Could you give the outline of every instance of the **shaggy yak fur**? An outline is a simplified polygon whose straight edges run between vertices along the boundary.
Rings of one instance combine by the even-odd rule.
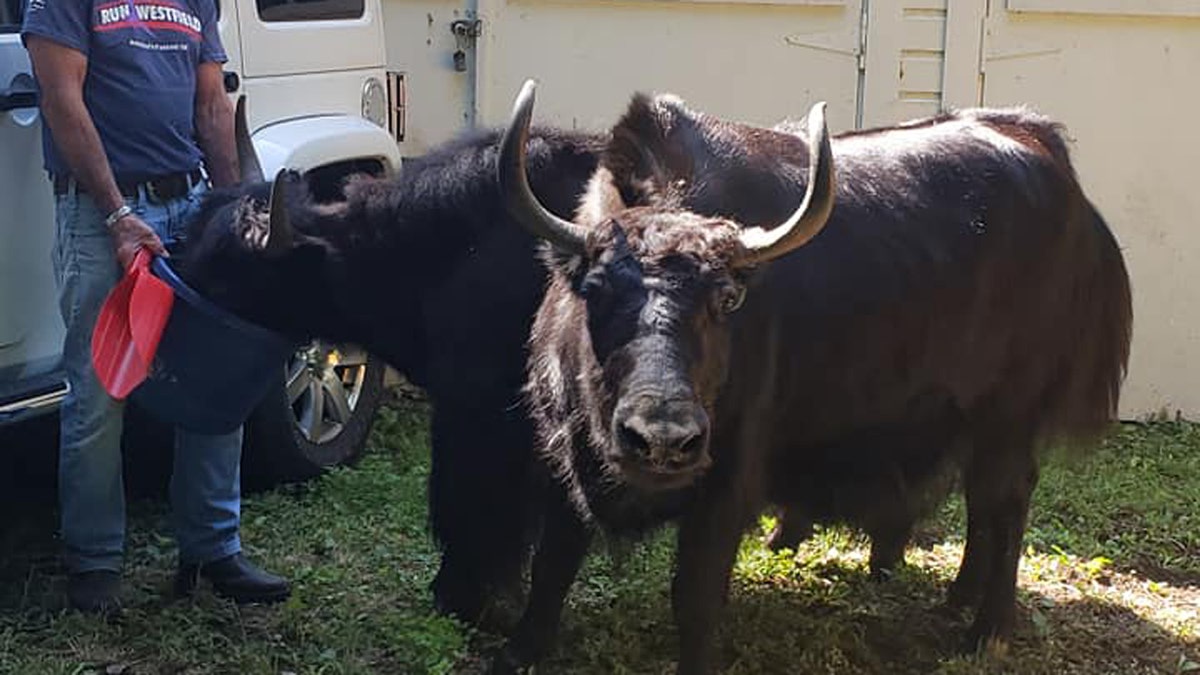
[[[251,179],[236,188],[211,192],[195,222],[187,248],[173,259],[182,278],[202,295],[245,318],[298,339],[316,338],[357,344],[387,362],[428,394],[432,407],[432,468],[428,495],[431,531],[443,554],[433,589],[438,608],[471,622],[503,618],[485,615],[494,600],[517,590],[537,516],[529,471],[533,443],[532,424],[520,405],[528,331],[547,278],[536,257],[537,241],[505,216],[495,177],[498,131],[471,132],[420,157],[406,158],[401,171],[392,178],[356,178],[345,185],[344,200],[317,205],[294,175],[282,174],[292,187],[276,210],[287,216],[283,233],[267,209],[274,184]],[[603,136],[548,130],[537,132],[530,144],[533,181],[551,209],[568,217],[574,210],[603,148]],[[257,160],[244,154],[242,167]]]
[[[677,567],[671,594],[680,637],[679,673],[702,674],[716,667],[713,635],[740,539],[767,507],[787,509],[795,523],[843,519],[875,534],[872,566],[883,570],[900,559],[914,520],[947,492],[947,475],[964,490],[968,509],[967,544],[948,600],[975,611],[967,645],[1002,645],[1014,628],[1016,575],[1032,490],[1047,446],[1089,448],[1115,418],[1129,351],[1132,315],[1128,274],[1115,238],[1080,187],[1058,124],[1025,109],[969,109],[890,127],[825,136],[822,113],[808,134],[752,127],[698,113],[674,97],[637,95],[615,127],[574,223],[538,216],[519,189],[505,187],[511,214],[550,243],[545,260],[552,277],[531,330],[527,391],[542,460],[557,480],[558,498],[547,511],[526,612],[494,665],[495,672],[515,672],[544,657],[553,644],[562,604],[595,533],[632,538],[669,523],[678,523]],[[797,246],[764,250],[746,232],[768,233],[797,209],[813,184],[811,209],[833,205]],[[501,160],[501,185],[520,185],[520,139]],[[519,139],[531,116],[532,93],[517,106],[508,135]]]

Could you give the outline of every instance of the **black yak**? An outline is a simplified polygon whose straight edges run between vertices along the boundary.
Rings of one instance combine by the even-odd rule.
[[[542,659],[553,642],[563,602],[597,528],[618,537],[678,522],[678,548],[671,598],[680,635],[678,671],[691,675],[715,668],[713,634],[740,539],[766,506],[795,509],[798,516],[876,522],[903,540],[911,516],[908,507],[949,474],[961,480],[968,506],[968,543],[948,600],[975,609],[968,644],[1004,643],[1014,627],[1016,571],[1041,453],[1050,445],[1089,447],[1114,419],[1129,352],[1132,312],[1127,272],[1116,240],[1079,185],[1058,125],[1025,109],[974,109],[828,138],[822,103],[809,113],[807,138],[735,123],[692,111],[675,97],[637,95],[615,127],[574,221],[547,211],[527,182],[526,142],[533,106],[532,82],[521,91],[505,138],[498,174],[512,216],[551,246],[544,256],[552,277],[531,330],[527,392],[542,459],[558,480],[559,503],[547,511],[526,612],[492,669],[511,672]],[[878,515],[897,510],[894,523]]]
[[[537,522],[536,477],[529,474],[533,443],[531,422],[520,404],[528,330],[547,278],[536,258],[537,241],[507,217],[494,176],[500,131],[472,131],[419,157],[406,158],[399,174],[390,178],[356,177],[345,186],[343,200],[317,204],[297,175],[288,172],[266,183],[247,133],[243,101],[239,100],[236,122],[243,186],[210,193],[192,226],[186,249],[173,259],[181,277],[198,292],[240,316],[299,339],[315,337],[358,344],[378,356],[427,393],[431,404],[432,470],[428,489],[431,531],[443,554],[433,589],[437,608],[470,622],[478,622],[495,599],[520,590],[521,572]],[[557,214],[572,215],[603,146],[604,136],[548,129],[536,132],[530,145],[532,180]]]
[[[238,100],[236,125],[242,185],[210,193],[192,225],[185,249],[173,260],[182,278],[201,294],[242,317],[294,337],[352,342],[367,348],[428,393],[432,406],[432,468],[429,499],[431,532],[442,550],[442,562],[432,588],[439,610],[477,624],[495,600],[521,594],[520,575],[539,524],[545,481],[534,469],[532,424],[522,403],[527,336],[548,275],[536,257],[537,241],[507,216],[495,177],[500,131],[473,130],[418,157],[406,158],[401,173],[393,178],[355,177],[334,204],[317,204],[295,175],[284,171],[278,183],[265,181],[247,131],[244,96]],[[554,213],[567,217],[574,214],[607,140],[605,135],[545,128],[534,131],[529,147],[531,180]],[[498,628],[506,618],[492,616],[484,622]]]

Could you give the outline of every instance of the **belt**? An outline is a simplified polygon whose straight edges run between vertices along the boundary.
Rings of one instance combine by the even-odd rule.
[[[137,198],[142,190],[153,200],[161,202],[178,198],[186,195],[190,189],[203,180],[203,172],[198,168],[191,171],[163,175],[140,181],[136,181],[117,178],[116,183],[121,194],[126,197]],[[54,176],[54,195],[64,195],[73,185],[77,193],[86,193],[85,188],[70,176]]]

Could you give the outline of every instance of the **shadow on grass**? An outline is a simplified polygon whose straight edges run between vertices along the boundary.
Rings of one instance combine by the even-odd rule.
[[[806,569],[758,577],[743,564],[721,623],[722,672],[726,675],[760,673],[1006,673],[1058,675],[1065,673],[1175,673],[1200,661],[1200,645],[1193,639],[1178,636],[1130,608],[1094,596],[1065,601],[1021,586],[1016,634],[1005,655],[966,655],[961,650],[970,621],[970,614],[948,611],[942,604],[945,587],[955,568],[931,570],[907,564],[890,582],[871,582],[863,565],[828,561]],[[608,673],[672,673],[677,634],[669,609],[667,572],[661,567],[652,577],[614,583],[601,571],[579,578],[566,615],[559,649],[540,672],[585,675]],[[604,562],[590,564],[603,571]]]

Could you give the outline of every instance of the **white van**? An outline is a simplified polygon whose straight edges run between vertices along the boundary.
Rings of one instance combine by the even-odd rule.
[[[305,173],[318,199],[337,199],[339,181],[354,171],[387,176],[400,168],[398,106],[403,105],[397,76],[386,71],[380,0],[217,0],[222,38],[230,59],[225,68],[225,86],[231,97],[246,94],[249,125],[267,177],[286,166]],[[55,411],[66,392],[60,361],[63,333],[50,257],[54,231],[52,190],[42,166],[41,123],[30,65],[19,36],[24,0],[0,0],[0,427]],[[361,452],[382,393],[385,364],[354,346],[315,342],[298,351],[247,423],[242,475],[249,485],[305,479],[327,467],[352,461]],[[153,421],[132,406],[125,442],[155,438]]]

